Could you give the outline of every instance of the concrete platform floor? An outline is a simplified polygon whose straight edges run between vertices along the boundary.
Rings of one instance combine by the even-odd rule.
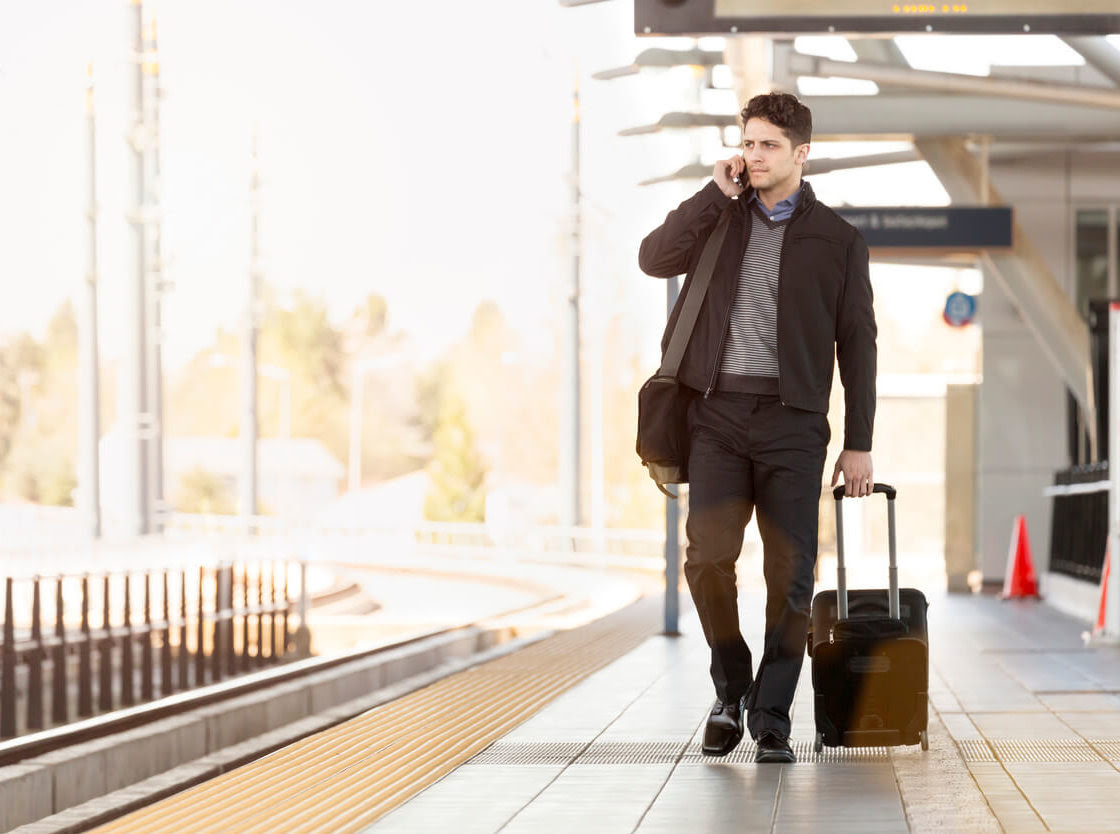
[[[791,765],[755,765],[749,739],[723,760],[699,755],[700,734],[714,693],[707,673],[708,653],[694,613],[686,609],[678,638],[655,636],[532,715],[512,732],[367,829],[378,834],[425,831],[484,832],[675,832],[860,832],[1120,832],[1120,647],[1083,645],[1083,624],[1035,601],[1002,602],[989,596],[931,597],[930,751],[914,747],[811,751],[814,731],[811,679],[807,660],[794,705],[793,743],[800,761]],[[761,644],[762,595],[750,590],[739,596],[744,632],[755,653]]]

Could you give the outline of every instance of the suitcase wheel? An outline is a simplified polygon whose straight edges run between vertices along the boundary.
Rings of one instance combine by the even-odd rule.
[[[929,751],[928,731],[922,730],[920,733],[920,744],[923,751]]]
[[[823,748],[823,737],[821,733],[817,732],[814,738],[814,747],[813,745],[814,752],[818,753],[822,752]]]

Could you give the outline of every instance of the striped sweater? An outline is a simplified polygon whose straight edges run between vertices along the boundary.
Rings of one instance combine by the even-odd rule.
[[[764,394],[778,394],[777,320],[778,281],[782,243],[789,219],[774,223],[763,212],[757,201],[752,201],[750,215],[752,223],[750,237],[740,269],[737,291],[732,306],[721,362],[718,389]]]

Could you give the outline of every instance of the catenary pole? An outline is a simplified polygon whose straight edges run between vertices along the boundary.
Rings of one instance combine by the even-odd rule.
[[[87,247],[88,269],[84,280],[80,316],[80,343],[81,347],[79,411],[79,441],[80,451],[79,494],[81,518],[91,538],[99,538],[101,534],[99,475],[99,457],[100,419],[98,333],[97,312],[97,231],[95,114],[93,68],[92,63],[87,66],[87,86],[85,100],[87,138],[86,145],[88,173]]]
[[[666,497],[666,502],[664,632],[669,635],[679,634],[680,526],[680,500]],[[692,91],[694,112],[701,112],[702,94],[710,69],[694,67],[695,86]],[[673,277],[667,281],[667,315],[671,313],[679,295],[679,277]],[[702,161],[702,140],[696,137],[694,153],[697,165]],[[686,491],[678,485],[677,491],[678,497]]]
[[[580,430],[580,334],[579,320],[581,225],[580,202],[580,121],[578,75],[573,90],[573,113],[571,133],[572,144],[571,201],[571,240],[572,268],[564,299],[563,322],[564,355],[560,428],[560,502],[559,523],[566,527],[578,525],[581,521],[579,480],[581,453]]]
[[[665,527],[665,592],[663,612],[665,635],[679,635],[679,561],[680,547],[679,536],[680,516],[679,499],[665,497],[666,516]],[[667,315],[672,311],[679,294],[679,277],[673,277],[667,280]],[[677,491],[678,497],[683,490],[678,484]]]
[[[162,341],[162,303],[163,281],[162,246],[162,219],[159,211],[161,184],[161,158],[159,120],[161,91],[156,22],[154,15],[145,31],[145,58],[143,65],[145,84],[145,120],[147,128],[145,147],[146,173],[145,224],[147,280],[146,284],[148,359],[146,370],[146,393],[150,422],[147,447],[148,532],[157,533],[163,530],[164,469]]]
[[[255,131],[252,146],[251,199],[251,256],[243,324],[242,405],[241,435],[243,448],[240,509],[247,533],[252,531],[252,517],[257,514],[258,459],[257,454],[258,426],[257,403],[258,394],[257,363],[258,305],[260,269],[259,244],[259,180],[257,142]]]
[[[129,49],[129,70],[126,74],[125,111],[129,122],[126,137],[128,156],[126,167],[126,194],[132,205],[127,215],[130,272],[126,287],[126,343],[122,383],[119,388],[121,442],[125,509],[123,515],[127,533],[138,536],[148,533],[150,495],[146,456],[149,416],[146,405],[147,323],[145,252],[145,222],[144,145],[145,141],[142,21],[142,3],[138,0],[127,0],[126,25]]]

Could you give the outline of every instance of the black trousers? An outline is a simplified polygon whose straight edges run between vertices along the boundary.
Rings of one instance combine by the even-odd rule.
[[[706,399],[698,396],[690,405],[689,502],[685,574],[711,653],[711,674],[718,699],[730,703],[748,693],[747,726],[753,738],[769,728],[790,735],[790,711],[805,652],[817,552],[818,512],[824,462],[830,431],[826,415],[783,406],[777,396],[716,392]],[[752,677],[752,655],[740,631],[734,567],[751,515],[755,513],[762,542],[767,593],[763,654]]]

